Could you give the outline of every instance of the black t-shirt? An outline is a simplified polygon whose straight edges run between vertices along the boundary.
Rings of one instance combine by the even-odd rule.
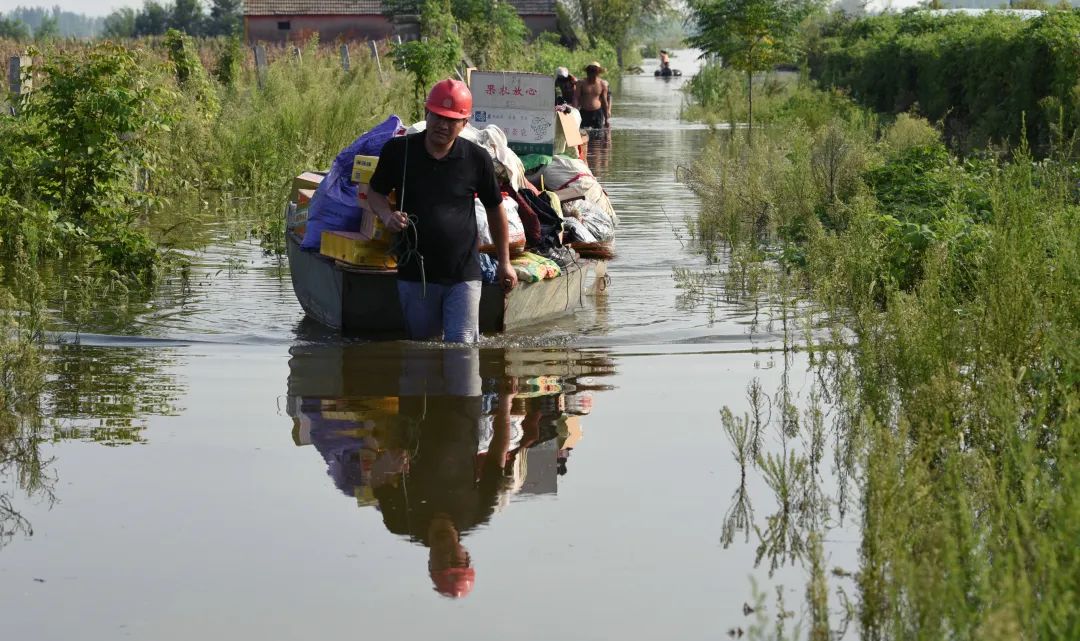
[[[478,250],[478,231],[475,219],[474,195],[487,207],[497,206],[502,200],[490,155],[480,146],[459,137],[447,155],[441,159],[434,159],[427,153],[422,132],[389,140],[382,149],[377,167],[370,181],[370,188],[384,196],[397,188],[399,208],[416,219],[416,238],[427,282],[446,285],[481,280]],[[398,279],[410,281],[421,281],[421,269],[419,261],[408,256],[398,266]],[[411,239],[411,231],[406,229],[407,239]]]

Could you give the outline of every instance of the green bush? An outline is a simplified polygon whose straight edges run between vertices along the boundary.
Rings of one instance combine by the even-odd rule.
[[[41,77],[38,88],[25,99],[18,115],[0,117],[0,148],[6,161],[0,167],[0,192],[18,207],[5,207],[5,215],[18,219],[1,232],[9,248],[27,240],[36,251],[70,251],[84,241],[95,247],[112,267],[135,274],[145,273],[157,260],[153,245],[138,224],[144,207],[151,199],[136,188],[140,168],[147,166],[176,115],[161,107],[168,102],[141,52],[103,42],[83,51],[53,51],[38,66]]]
[[[936,16],[918,12],[849,19],[840,16],[823,26],[820,36],[812,40],[808,57],[811,74],[825,86],[845,88],[859,102],[878,112],[899,113],[915,110],[932,121],[943,123],[946,140],[961,153],[981,149],[991,142],[1017,144],[1026,138],[1041,155],[1048,154],[1055,138],[1072,138],[1080,124],[1080,93],[1077,89],[1080,76],[1080,14],[1055,10],[1031,21],[998,14],[978,16]]]
[[[182,90],[191,94],[197,102],[204,117],[212,120],[218,113],[220,106],[216,90],[212,85],[208,74],[199,59],[196,45],[191,37],[174,29],[170,29],[165,35],[163,43],[167,51],[168,58],[174,70],[178,85]]]
[[[888,153],[895,155],[912,147],[933,146],[941,142],[941,135],[931,124],[924,119],[904,113],[898,115],[896,119],[884,133],[882,139],[883,144]]]
[[[240,78],[242,71],[242,62],[244,57],[243,44],[238,34],[228,38],[226,45],[219,52],[213,72],[214,77],[221,86],[227,89],[232,89]]]

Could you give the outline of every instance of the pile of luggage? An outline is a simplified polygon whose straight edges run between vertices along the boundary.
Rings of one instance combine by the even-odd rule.
[[[567,146],[568,155],[526,156],[527,164],[510,148],[502,130],[493,123],[479,129],[467,124],[460,136],[483,147],[491,154],[503,194],[503,205],[507,216],[512,262],[522,283],[557,277],[567,269],[576,269],[579,258],[604,259],[613,258],[613,242],[618,220],[609,199],[584,160],[577,158],[577,148]],[[368,270],[392,270],[397,267],[394,252],[395,235],[388,232],[374,214],[365,207],[367,184],[375,168],[383,145],[392,137],[423,130],[424,121],[407,128],[397,116],[393,116],[364,134],[338,154],[326,176],[306,172],[295,178],[287,216],[287,231],[299,240],[301,250],[317,252],[346,264]],[[491,283],[495,278],[495,250],[484,206],[476,199],[475,208],[484,278]]]

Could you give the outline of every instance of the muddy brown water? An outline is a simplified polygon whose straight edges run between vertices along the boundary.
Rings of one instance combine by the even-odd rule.
[[[530,331],[488,339],[477,350],[342,342],[306,324],[290,288],[287,267],[249,243],[218,244],[195,256],[191,277],[182,285],[169,281],[145,307],[83,329],[83,344],[55,350],[60,374],[49,384],[47,438],[34,448],[34,459],[9,462],[0,481],[0,522],[10,535],[0,539],[0,637],[15,639],[296,639],[368,636],[492,639],[719,639],[754,625],[744,606],[763,593],[770,625],[778,620],[777,589],[783,598],[788,631],[806,618],[804,556],[795,551],[814,518],[825,532],[826,567],[855,570],[859,534],[834,500],[815,515],[786,511],[766,477],[751,467],[743,477],[718,413],[725,404],[739,415],[748,410],[747,387],[755,378],[771,399],[786,390],[801,408],[815,385],[804,355],[784,353],[781,327],[760,320],[747,303],[690,304],[675,285],[672,268],[703,268],[703,260],[683,245],[684,220],[699,204],[675,178],[675,166],[691,164],[713,132],[678,119],[683,79],[624,78],[616,94],[611,137],[592,143],[589,158],[619,212],[618,259],[610,265],[611,287],[582,313]],[[804,440],[768,428],[763,448],[776,453],[805,449]],[[819,479],[823,497],[841,494],[826,459]],[[691,52],[680,52],[672,63],[689,77],[696,66]],[[40,470],[39,483],[27,484],[19,471]],[[830,577],[832,590],[854,591],[850,583]]]

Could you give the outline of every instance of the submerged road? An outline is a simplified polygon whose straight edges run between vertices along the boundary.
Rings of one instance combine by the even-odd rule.
[[[673,63],[686,77],[663,80],[647,75],[626,77],[616,91],[611,137],[591,143],[589,160],[621,216],[611,286],[587,311],[531,331],[487,339],[480,350],[447,350],[415,345],[346,343],[311,332],[292,294],[286,267],[248,243],[220,244],[195,257],[190,280],[167,282],[145,310],[99,319],[88,343],[54,349],[61,374],[50,386],[46,442],[23,444],[22,454],[1,462],[0,509],[0,542],[0,628],[9,639],[298,639],[354,637],[508,639],[717,639],[754,624],[752,576],[774,616],[777,587],[795,621],[802,616],[806,577],[801,551],[810,522],[825,528],[827,565],[854,570],[858,541],[841,488],[825,464],[817,481],[820,503],[795,515],[776,499],[782,488],[753,468],[744,476],[719,416],[725,404],[738,416],[751,409],[747,389],[761,388],[769,417],[782,414],[777,398],[802,411],[815,388],[804,357],[778,351],[780,328],[754,322],[753,305],[688,303],[671,276],[674,268],[703,269],[703,259],[684,246],[685,217],[696,214],[697,198],[675,179],[675,166],[691,164],[715,132],[679,120],[682,86],[697,66],[691,52],[678,52]],[[800,452],[807,438],[765,428],[764,452]]]

